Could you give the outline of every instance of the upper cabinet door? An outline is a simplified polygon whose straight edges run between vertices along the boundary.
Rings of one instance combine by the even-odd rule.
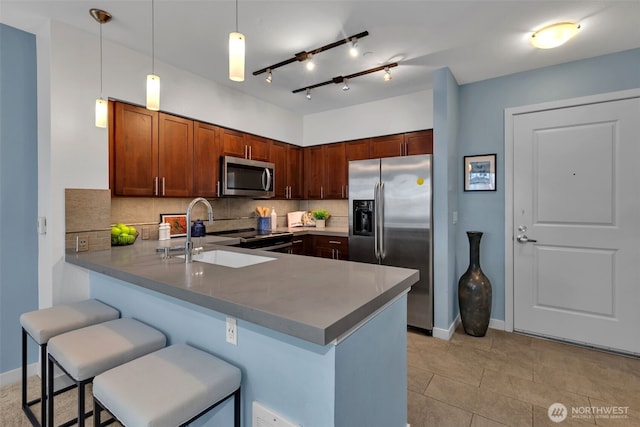
[[[248,149],[245,140],[245,135],[244,133],[225,128],[221,128],[222,150],[222,154],[237,157],[244,158],[248,158]]]
[[[347,177],[348,172],[345,154],[345,143],[332,143],[324,146],[325,150],[325,165],[323,199],[341,199],[347,197],[346,193]]]
[[[347,161],[358,160],[363,160],[370,159],[370,148],[371,142],[369,138],[351,141],[345,143],[346,155]]]
[[[219,197],[220,167],[220,129],[216,126],[199,122],[194,122],[194,166],[193,170],[194,188],[194,196],[210,198]]]
[[[325,171],[325,162],[323,146],[319,145],[318,146],[306,147],[304,150],[304,175],[305,197],[307,199],[322,199],[324,194],[323,186],[323,182]]]
[[[247,145],[247,149],[248,153],[247,158],[249,159],[263,161],[269,161],[269,149],[270,145],[268,139],[263,137],[247,134],[245,137],[245,141]]]
[[[406,155],[433,154],[433,130],[425,130],[416,132],[406,133],[405,135]]]
[[[404,145],[404,134],[393,135],[371,138],[370,147],[370,154],[371,158],[375,158],[394,157],[406,155]]]
[[[289,199],[298,199],[302,198],[303,192],[303,182],[304,182],[302,170],[303,162],[303,152],[302,148],[291,145],[288,147],[287,164],[287,179],[289,187]]]
[[[159,113],[159,137],[158,164],[160,189],[158,195],[172,197],[190,197],[193,193],[193,121],[163,113]]]
[[[155,196],[158,183],[158,113],[144,108],[122,103],[116,101],[114,111],[115,116],[113,128],[114,135],[112,156],[111,160],[115,176],[113,180],[114,186],[113,190],[115,195],[126,196]]]
[[[270,149],[270,162],[274,163],[275,167],[275,174],[274,197],[279,198],[287,198],[288,194],[288,179],[287,156],[288,144],[272,141]]]

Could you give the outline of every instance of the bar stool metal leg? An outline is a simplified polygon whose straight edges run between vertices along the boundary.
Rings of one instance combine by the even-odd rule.
[[[46,425],[46,415],[47,411],[46,404],[46,371],[47,347],[46,343],[39,345],[40,353],[40,397],[28,401],[27,393],[27,357],[28,335],[24,328],[22,328],[22,370],[21,374],[22,378],[21,391],[22,408],[33,426],[38,427]],[[30,406],[41,403],[41,407],[40,422],[37,418]]]

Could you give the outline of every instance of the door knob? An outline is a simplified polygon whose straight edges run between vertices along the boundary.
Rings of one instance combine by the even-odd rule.
[[[522,235],[518,235],[516,238],[517,241],[521,243],[526,243],[530,242],[534,243],[538,240],[530,239],[525,235],[523,233]]]

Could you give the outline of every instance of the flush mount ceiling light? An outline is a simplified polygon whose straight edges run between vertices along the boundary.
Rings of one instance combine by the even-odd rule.
[[[160,108],[160,80],[159,76],[155,75],[155,25],[154,2],[155,1],[151,0],[152,35],[152,74],[147,75],[146,98],[146,108],[153,111],[158,111]]]
[[[581,27],[579,24],[568,22],[559,23],[551,25],[537,31],[531,35],[530,42],[534,47],[542,49],[549,49],[557,47],[565,43],[577,34]]]
[[[238,0],[236,0],[236,31],[229,34],[229,80],[240,82],[244,81],[245,67],[245,37],[242,33],[238,32]]]
[[[390,76],[390,72],[389,69],[398,66],[398,62],[389,64],[373,68],[345,76],[337,76],[329,80],[309,86],[297,89],[292,91],[292,93],[298,93],[306,90],[308,100],[310,97],[310,90],[323,86],[331,84],[338,84],[343,83],[343,90],[348,90],[347,82],[351,79],[369,74],[384,70],[386,74]],[[387,79],[385,76],[385,82]]]
[[[112,15],[105,11],[93,8],[94,9],[90,9],[90,14],[100,25],[100,98],[96,99],[95,110],[95,127],[105,128],[107,127],[108,107],[107,101],[103,97],[103,48],[102,25],[109,22],[112,18]]]
[[[294,54],[294,57],[253,72],[254,77],[268,71],[272,71],[277,68],[296,62],[303,62],[309,60],[306,67],[309,67],[310,61],[313,56],[324,51],[352,42],[355,38],[356,41],[361,38],[365,37],[369,35],[368,30],[357,34],[337,41],[308,52],[304,51]]]

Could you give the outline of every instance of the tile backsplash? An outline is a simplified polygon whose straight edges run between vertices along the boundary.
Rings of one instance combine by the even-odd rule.
[[[89,250],[102,250],[110,248],[110,226],[120,222],[137,227],[142,237],[148,235],[150,239],[158,239],[158,225],[161,214],[184,214],[193,198],[121,197],[111,197],[111,190],[77,189],[65,189],[66,250],[75,250],[77,236],[87,237],[89,241]],[[287,227],[287,213],[292,211],[324,209],[330,212],[331,217],[327,224],[328,227],[348,227],[348,200],[257,200],[242,198],[209,199],[213,208],[214,222],[211,226],[206,222],[207,215],[206,208],[201,204],[196,205],[192,213],[192,219],[203,219],[209,232],[234,229],[257,227],[255,208],[260,205],[275,208],[278,215],[278,228]]]

